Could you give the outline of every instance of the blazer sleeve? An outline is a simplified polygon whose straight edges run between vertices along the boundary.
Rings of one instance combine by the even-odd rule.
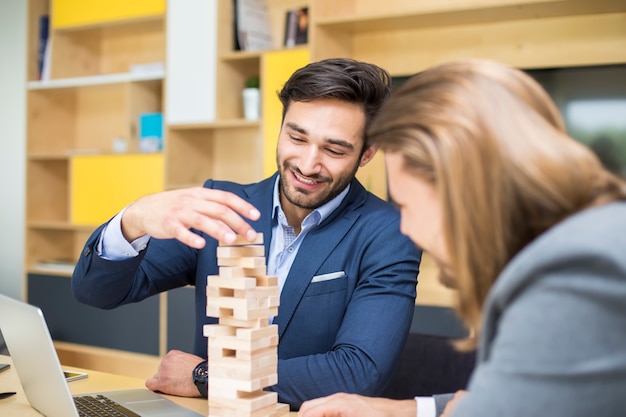
[[[138,256],[123,260],[110,261],[97,255],[96,246],[106,222],[94,231],[84,246],[72,275],[71,286],[74,297],[81,303],[104,309],[111,309],[132,302],[137,302],[163,291],[193,283],[196,257],[194,250],[173,239],[162,240],[156,239],[151,239],[146,249],[140,252]]]

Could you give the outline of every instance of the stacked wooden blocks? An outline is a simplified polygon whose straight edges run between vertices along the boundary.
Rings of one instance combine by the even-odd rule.
[[[207,277],[207,316],[219,318],[219,324],[204,325],[204,334],[208,339],[208,389],[209,417],[276,417],[289,415],[289,405],[277,403],[277,393],[263,390],[277,383],[277,355],[278,335],[277,326],[270,323],[270,318],[278,314],[279,292],[277,277],[267,276],[262,233],[258,235],[256,241],[250,242],[240,238],[231,245],[220,244],[217,249],[219,275]]]

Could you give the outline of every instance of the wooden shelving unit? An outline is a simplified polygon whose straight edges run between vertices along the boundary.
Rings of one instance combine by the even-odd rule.
[[[41,306],[46,314],[53,336],[62,341],[59,353],[68,357],[80,357],[91,342],[80,338],[92,329],[102,332],[103,348],[113,352],[127,350],[154,359],[160,352],[158,325],[159,311],[156,303],[107,317],[74,301],[69,287],[72,270],[86,240],[98,224],[77,224],[73,222],[73,185],[79,174],[74,171],[75,158],[87,155],[97,158],[113,154],[113,141],[119,137],[127,142],[129,155],[138,152],[138,119],[141,112],[162,112],[165,51],[165,0],[154,0],[151,10],[162,9],[159,13],[128,18],[112,15],[106,20],[82,21],[79,13],[68,21],[53,15],[53,9],[61,13],[68,10],[77,11],[70,0],[28,0],[27,129],[26,147],[27,153],[25,268],[24,292],[28,301]],[[140,327],[142,323],[131,318],[135,314],[156,317],[145,321],[147,343],[132,346],[114,341],[107,345],[107,338],[115,339],[106,326],[108,321],[119,324],[122,330],[129,325]],[[39,34],[39,20],[42,15],[50,15],[48,76],[40,79],[38,64]],[[89,183],[93,178],[85,177],[77,179]],[[116,189],[98,191],[114,194]],[[81,321],[81,317],[89,317],[89,321]]]
[[[417,2],[412,0],[268,0],[274,46],[264,51],[234,51],[232,1],[206,0],[216,10],[216,42],[214,50],[203,51],[215,59],[214,85],[215,115],[205,120],[166,124],[163,157],[165,190],[200,185],[208,178],[255,183],[275,171],[274,150],[280,122],[280,106],[274,96],[290,72],[303,65],[303,56],[312,61],[330,57],[348,57],[378,63],[396,76],[409,75],[442,61],[462,57],[490,57],[521,68],[538,68],[617,63],[626,63],[626,3],[621,0],[438,0]],[[163,12],[115,16],[76,23],[75,15],[70,26],[51,28],[52,50],[49,80],[39,81],[37,62],[38,18],[56,9],[51,3],[77,0],[29,0],[28,34],[27,135],[26,293],[33,302],[50,303],[49,310],[59,303],[73,310],[74,317],[87,316],[96,327],[100,316],[73,304],[69,288],[69,272],[42,268],[42,262],[52,259],[75,261],[94,225],[76,225],[71,223],[72,191],[72,158],[81,154],[110,155],[113,137],[127,138],[130,152],[137,150],[137,119],[140,112],[165,111],[168,98],[165,89],[170,75],[153,63],[167,63],[168,13],[165,0],[153,0]],[[66,358],[87,358],[92,368],[99,358],[107,364],[117,351],[137,353],[150,364],[168,349],[176,326],[171,326],[174,299],[167,294],[132,311],[122,311],[113,319],[108,311],[106,320],[121,320],[125,317],[142,317],[136,326],[153,329],[145,338],[149,347],[112,346],[98,340],[58,341]],[[282,47],[285,11],[309,5],[309,44],[288,50]],[[437,284],[437,269],[426,256],[421,273],[418,304],[450,306],[454,295]],[[260,75],[263,100],[261,121],[244,121],[241,92],[247,77]],[[384,165],[380,155],[358,174],[362,182],[377,195],[386,196]]]
[[[51,259],[76,260],[82,245],[81,239],[91,230],[71,225],[70,198],[71,161],[74,155],[112,153],[114,138],[121,138],[127,141],[131,152],[138,150],[137,122],[140,112],[162,111],[164,70],[137,71],[135,66],[165,61],[164,34],[164,15],[126,21],[101,22],[65,27],[51,26],[49,38],[51,47],[49,79],[39,79],[36,52],[38,48],[39,16],[51,13],[52,3],[46,0],[29,0],[29,52],[27,94],[27,208],[26,270],[30,270],[35,263]]]

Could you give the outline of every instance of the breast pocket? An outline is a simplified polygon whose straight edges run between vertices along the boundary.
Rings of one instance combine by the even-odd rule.
[[[314,276],[311,280],[311,282],[304,296],[307,297],[325,294],[346,290],[348,283],[347,276],[344,271],[338,271],[336,272],[328,273]]]

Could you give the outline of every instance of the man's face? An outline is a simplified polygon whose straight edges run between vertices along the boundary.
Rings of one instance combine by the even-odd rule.
[[[375,155],[375,149],[368,149],[361,157],[361,152],[364,145],[363,133],[365,122],[365,114],[360,106],[335,99],[321,99],[308,102],[291,102],[282,123],[277,148],[277,164],[281,180],[281,201],[284,209],[304,209],[309,212],[329,201],[343,191],[353,178],[359,166],[365,165]]]

